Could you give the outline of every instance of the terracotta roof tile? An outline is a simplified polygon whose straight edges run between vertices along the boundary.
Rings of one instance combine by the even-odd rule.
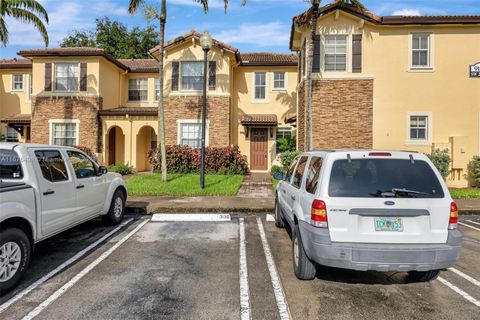
[[[0,59],[0,69],[19,68],[30,68],[32,67],[32,63],[29,59],[19,58],[14,58],[12,59]]]
[[[142,107],[132,108],[120,107],[122,108],[118,108],[99,110],[99,115],[102,116],[124,116],[128,114],[128,115],[133,116],[157,116],[158,114],[158,108],[154,107]]]
[[[259,125],[268,126],[277,126],[278,122],[277,117],[275,114],[246,114],[242,116],[241,120],[241,124],[245,126],[261,126]]]
[[[0,122],[3,123],[10,123],[23,124],[27,124],[31,123],[31,115],[29,114],[14,114],[12,115],[11,115],[1,119]]]
[[[150,73],[158,72],[159,70],[158,62],[154,59],[119,59],[118,61],[122,63],[124,65],[128,67],[131,72],[144,73]]]
[[[296,66],[298,62],[298,57],[294,54],[284,54],[264,52],[253,52],[249,53],[240,53],[241,59],[241,65],[250,66],[263,66],[274,65],[276,66],[281,65],[292,66]]]

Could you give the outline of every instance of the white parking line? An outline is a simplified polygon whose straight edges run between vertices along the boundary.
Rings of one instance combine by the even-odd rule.
[[[443,278],[442,277],[438,277],[438,280],[442,283],[447,286],[451,289],[456,292],[464,298],[478,307],[480,307],[480,301],[477,300],[461,289],[449,282]]]
[[[82,257],[88,252],[96,247],[119,230],[134,219],[128,219],[96,241],[85,248],[51,271],[11,298],[5,302],[0,306],[0,314],[10,306],[16,302],[43,283],[47,281],[58,273],[78,260]]]
[[[108,250],[105,252],[85,268],[81,272],[76,275],[59,289],[55,292],[22,319],[27,320],[32,319],[42,312],[43,310],[60,297],[68,290],[73,286],[87,274],[95,267],[108,257],[126,241],[145,225],[150,220],[145,220],[129,233]]]
[[[480,225],[480,223],[475,221],[469,220],[467,220],[467,222],[472,223],[478,225]]]
[[[475,230],[480,231],[480,229],[469,225],[461,222],[458,222],[458,224],[462,225]]]
[[[239,231],[240,241],[240,269],[239,273],[240,275],[240,308],[241,320],[251,320],[249,289],[247,263],[246,252],[245,231],[244,218],[240,218],[240,227]]]
[[[479,287],[480,287],[480,281],[479,281],[468,275],[462,272],[461,271],[454,268],[447,269],[453,272],[467,280],[473,284]]]
[[[265,233],[263,225],[261,218],[257,218],[257,223],[267,263],[268,269],[270,274],[278,309],[279,310],[280,318],[283,320],[287,320],[291,319],[291,317],[287,302],[281,283],[274,260],[272,255],[270,249]]]
[[[151,221],[154,222],[216,222],[231,221],[231,217],[230,214],[153,214]]]

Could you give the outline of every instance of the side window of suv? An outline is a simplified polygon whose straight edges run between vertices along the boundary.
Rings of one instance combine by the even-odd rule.
[[[298,162],[299,158],[297,156],[292,162],[292,163],[289,168],[285,177],[285,181],[290,182],[293,174],[293,172]]]
[[[68,174],[66,168],[65,163],[59,151],[52,150],[50,151],[35,151],[36,156],[42,172],[43,177],[47,180],[53,182],[57,182],[64,181],[68,180]]]
[[[299,163],[295,172],[292,183],[294,187],[300,188],[302,180],[305,170],[308,158],[307,156],[300,158]]]
[[[319,157],[312,157],[311,161],[310,162],[309,169],[306,178],[306,191],[309,193],[314,194],[316,193],[319,180],[320,172],[322,167],[323,161],[323,159]]]
[[[72,151],[67,151],[67,153],[74,169],[76,177],[79,179],[87,178],[96,176],[97,174],[96,168],[93,162],[88,159],[84,154],[78,152]]]

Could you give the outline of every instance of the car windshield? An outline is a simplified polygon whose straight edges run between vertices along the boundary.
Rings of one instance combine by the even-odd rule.
[[[23,177],[21,163],[19,158],[16,152],[11,150],[0,149],[0,179],[20,179]]]
[[[414,160],[416,161],[397,159],[353,159],[349,161],[348,159],[335,161],[332,169],[329,186],[329,196],[334,197],[353,197],[357,198],[374,197],[397,197],[420,198],[444,198],[444,193],[442,187],[437,177],[429,164],[424,161]]]

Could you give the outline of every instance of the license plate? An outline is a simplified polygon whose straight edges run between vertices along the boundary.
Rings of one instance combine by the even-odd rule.
[[[401,232],[403,232],[404,228],[402,219],[400,218],[394,218],[378,217],[380,218],[375,218],[375,230],[378,231]]]

